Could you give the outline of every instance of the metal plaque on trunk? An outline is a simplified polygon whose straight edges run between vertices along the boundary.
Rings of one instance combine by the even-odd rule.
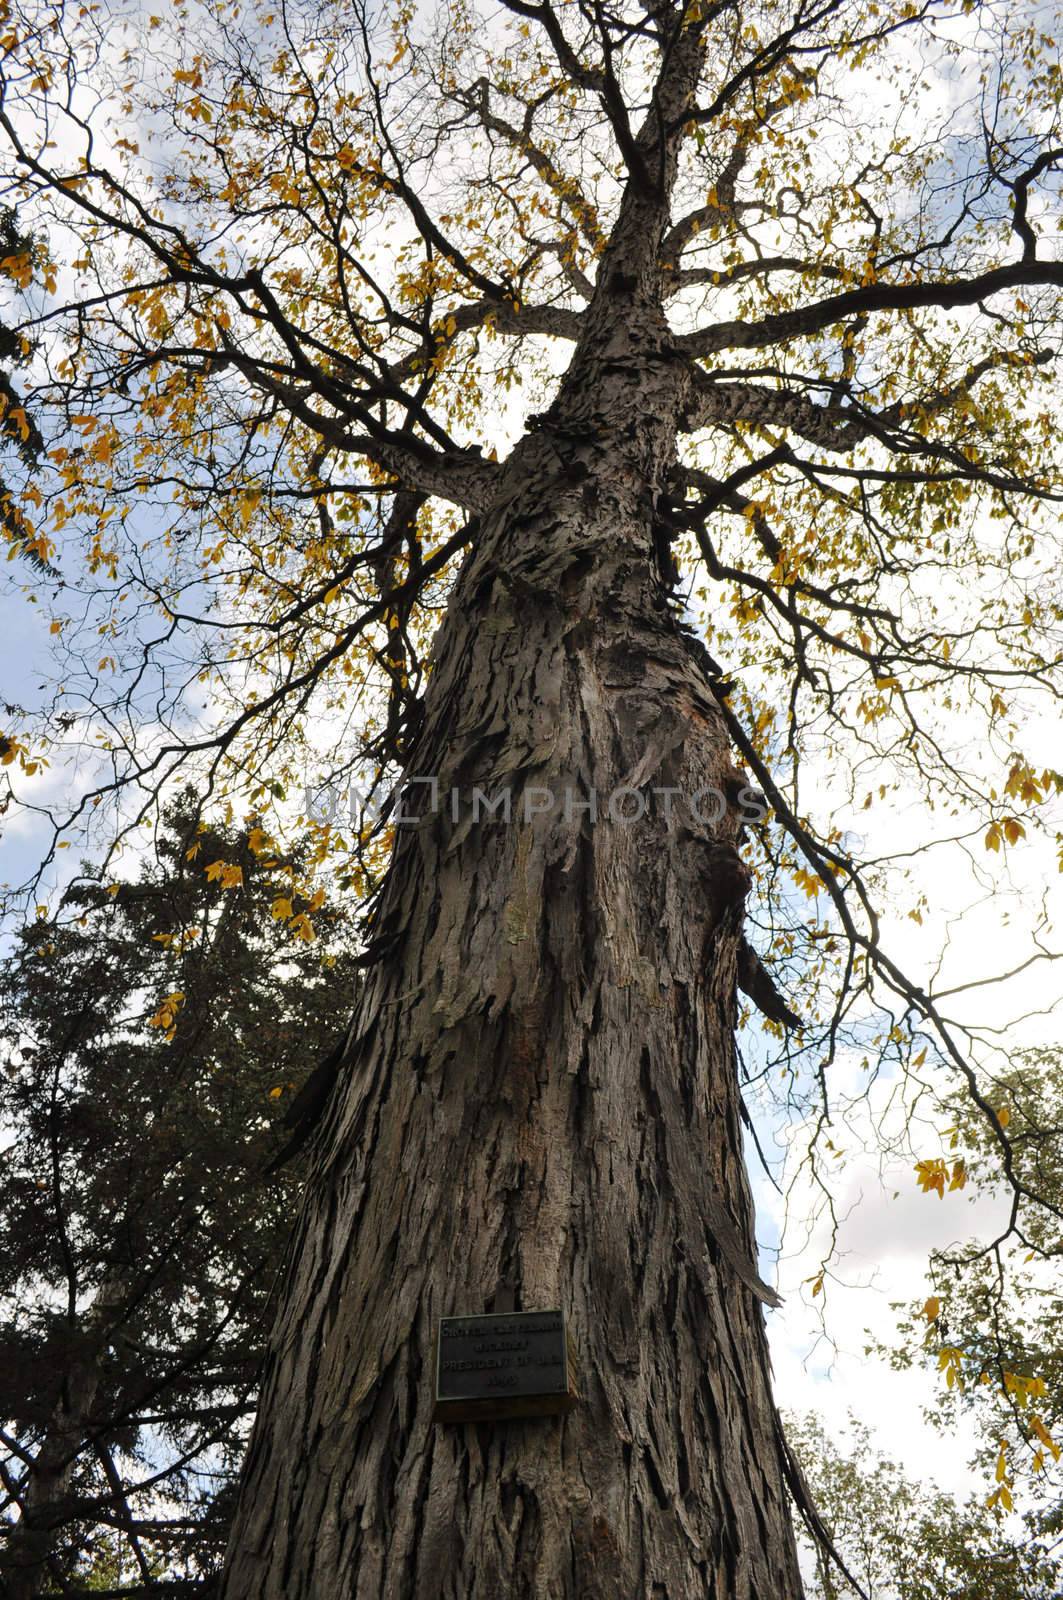
[[[443,1318],[439,1324],[436,1353],[435,1421],[460,1422],[555,1415],[569,1411],[579,1399],[574,1382],[574,1355],[562,1310],[537,1312],[522,1312]]]

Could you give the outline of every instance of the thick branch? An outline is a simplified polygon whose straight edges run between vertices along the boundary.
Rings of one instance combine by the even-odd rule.
[[[285,409],[332,448],[345,453],[357,452],[398,478],[405,488],[449,501],[471,511],[482,510],[494,494],[501,468],[482,458],[477,450],[436,451],[413,435],[375,426],[372,434],[351,434],[341,418],[315,410],[305,389],[299,389],[273,376],[259,363],[233,355],[234,362],[257,388],[281,401]]]
[[[575,341],[580,335],[582,312],[563,307],[520,305],[516,308],[508,302],[481,300],[461,305],[447,316],[443,327],[436,330],[434,342],[404,357],[388,369],[392,382],[401,383],[416,375],[456,334],[486,327],[503,334],[517,337],[538,335]]]
[[[876,284],[848,291],[788,312],[776,313],[753,323],[738,320],[716,324],[676,339],[678,348],[693,356],[707,356],[726,349],[758,348],[813,334],[847,318],[874,312],[932,307],[946,310],[975,304],[1005,290],[1045,285],[1063,288],[1063,262],[1027,260],[1011,263],[967,279],[946,283]]]
[[[669,266],[677,266],[682,251],[707,226],[720,226],[733,219],[740,207],[736,206],[735,189],[738,177],[748,153],[748,140],[742,139],[737,141],[730,157],[715,183],[715,202],[695,209],[675,223],[662,242],[662,261]]]
[[[779,256],[748,259],[722,271],[711,266],[683,267],[669,271],[666,283],[666,294],[672,295],[687,287],[711,286],[715,288],[724,288],[755,277],[766,277],[775,272],[790,272],[803,276],[842,279],[846,276],[841,268],[830,263],[811,261],[799,257]]]
[[[692,401],[682,419],[681,427],[688,432],[707,426],[741,422],[754,425],[784,428],[826,449],[841,452],[848,451],[870,431],[859,419],[852,419],[845,407],[818,405],[801,393],[781,388],[773,389],[761,385],[729,382],[698,381]]]
[[[626,105],[615,77],[608,65],[608,53],[605,40],[601,34],[603,66],[591,69],[582,62],[567,40],[560,21],[549,3],[530,4],[523,0],[502,0],[507,9],[540,24],[549,39],[559,63],[569,79],[597,96],[609,119],[613,132],[632,178],[639,186],[645,188],[648,183],[644,159],[632,131]]]
[[[972,365],[958,381],[939,394],[893,404],[876,413],[853,403],[845,405],[815,402],[802,392],[785,388],[771,389],[758,384],[714,380],[696,372],[694,397],[680,423],[687,433],[702,427],[740,422],[765,427],[783,428],[827,450],[841,453],[852,450],[861,440],[872,439],[894,452],[927,454],[955,465],[965,477],[999,488],[1026,491],[1029,486],[973,462],[946,441],[929,440],[904,428],[907,415],[931,416],[945,414],[973,392],[979,380],[988,373],[1014,364],[1018,358],[1010,352],[997,352]],[[1044,349],[1029,356],[1028,366],[1040,366],[1052,360],[1055,353]]]

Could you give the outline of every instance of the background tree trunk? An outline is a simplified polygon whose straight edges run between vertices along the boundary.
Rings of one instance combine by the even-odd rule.
[[[5,1600],[30,1600],[49,1583],[48,1567],[68,1513],[66,1502],[78,1457],[82,1452],[102,1379],[102,1368],[110,1336],[130,1287],[126,1275],[117,1270],[104,1280],[76,1329],[72,1331],[55,1406],[28,1474],[22,1498],[22,1514],[3,1554],[2,1591]]]
[[[500,1596],[593,1600],[794,1600],[801,1593],[776,1441],[749,1196],[742,1156],[733,1037],[736,950],[747,878],[736,853],[733,811],[716,828],[699,822],[682,798],[735,777],[716,705],[697,660],[671,614],[651,560],[652,501],[671,456],[677,393],[652,316],[632,316],[589,338],[558,401],[514,451],[442,627],[411,775],[439,777],[439,808],[431,811],[427,785],[411,787],[404,806],[425,812],[419,825],[401,827],[374,930],[383,957],[371,970],[297,1232],[222,1588],[223,1599],[498,1600]],[[430,1347],[441,1315],[564,1305],[578,1346],[582,1404],[564,1420],[434,1426]],[[471,818],[473,787],[512,794],[512,819]],[[619,787],[642,788],[650,803],[641,821],[617,821]],[[595,792],[599,819],[580,807]]]

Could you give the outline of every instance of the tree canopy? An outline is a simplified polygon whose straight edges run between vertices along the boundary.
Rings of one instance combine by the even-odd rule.
[[[461,560],[477,551],[517,441],[546,437],[558,463],[543,502],[578,485],[583,445],[609,450],[617,419],[600,403],[621,323],[644,357],[644,382],[624,400],[666,469],[638,485],[653,540],[661,609],[698,642],[735,753],[772,814],[750,833],[751,932],[803,1025],[790,1029],[777,1005],[747,1042],[747,1097],[792,1130],[828,1202],[839,1135],[853,1106],[896,1076],[905,1131],[881,1134],[931,1197],[964,1187],[976,1149],[990,1151],[1012,1200],[1002,1239],[1046,1259],[1058,1252],[1059,1192],[1022,1155],[1002,1111],[1010,1061],[1000,1009],[976,1010],[996,979],[1054,956],[1037,907],[998,971],[960,977],[917,942],[944,877],[963,871],[975,897],[1058,855],[1061,775],[1045,751],[1060,692],[1059,424],[1061,66],[1048,8],[975,0],[724,0],[407,5],[192,2],[165,9],[2,1],[0,131],[9,160],[6,280],[13,372],[3,391],[3,521],[16,575],[51,630],[47,686],[4,708],[5,805],[34,813],[45,830],[45,884],[78,826],[131,837],[184,774],[283,838],[301,833],[330,886],[370,901],[392,834],[357,797],[392,796],[419,726],[434,641]],[[313,935],[312,890],[278,917],[296,945]],[[982,1130],[951,1145],[957,1084]],[[535,589],[534,563],[496,576],[516,598]]]

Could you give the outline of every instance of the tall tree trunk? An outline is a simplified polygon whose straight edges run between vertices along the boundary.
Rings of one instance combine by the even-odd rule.
[[[794,1600],[801,1594],[774,1422],[748,1188],[743,1166],[733,1039],[736,954],[746,877],[736,852],[733,810],[714,826],[712,791],[735,777],[717,707],[697,660],[668,609],[651,557],[652,501],[671,460],[679,404],[662,320],[637,297],[590,332],[556,403],[517,448],[447,611],[411,774],[439,780],[435,809],[428,784],[411,785],[404,805],[424,812],[417,826],[401,826],[375,929],[383,954],[368,980],[297,1234],[222,1586],[223,1600],[520,1600],[694,1600]],[[436,1319],[447,1314],[565,1306],[577,1345],[582,1403],[565,1419],[434,1426],[431,1351]],[[511,819],[472,816],[475,787],[493,799],[510,792]]]

